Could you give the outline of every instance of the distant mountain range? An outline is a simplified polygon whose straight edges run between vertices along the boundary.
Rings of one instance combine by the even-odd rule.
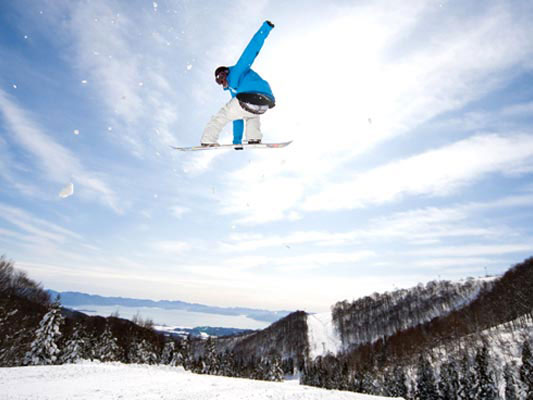
[[[189,303],[177,300],[163,300],[157,301],[146,299],[141,299],[117,297],[108,297],[77,292],[65,291],[67,292],[59,292],[49,289],[48,292],[53,299],[58,295],[60,295],[62,305],[66,307],[73,307],[89,305],[112,306],[139,307],[148,307],[165,309],[170,310],[179,310],[212,314],[235,316],[243,315],[254,320],[271,323],[276,321],[288,315],[292,311],[273,311],[239,307],[223,307],[211,306],[194,303]]]

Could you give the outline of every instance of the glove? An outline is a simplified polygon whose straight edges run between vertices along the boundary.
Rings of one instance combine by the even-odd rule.
[[[271,21],[267,20],[266,23],[272,28],[274,28],[274,25]]]

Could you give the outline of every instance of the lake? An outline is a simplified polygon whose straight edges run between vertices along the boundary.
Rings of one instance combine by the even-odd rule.
[[[86,305],[74,306],[64,305],[64,306],[84,313],[88,315],[97,315],[107,317],[118,312],[120,318],[131,319],[137,315],[144,319],[151,319],[155,325],[160,325],[173,326],[185,328],[191,328],[203,326],[248,329],[262,329],[271,324],[267,322],[254,320],[243,315],[238,316],[193,312],[182,310],[172,310],[159,308],[145,307],[110,306],[94,305]]]

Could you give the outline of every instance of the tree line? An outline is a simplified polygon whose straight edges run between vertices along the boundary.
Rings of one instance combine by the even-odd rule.
[[[345,390],[375,395],[397,397],[414,400],[533,400],[533,358],[530,340],[524,339],[522,346],[521,363],[510,362],[502,366],[495,364],[491,356],[488,345],[484,344],[478,348],[463,349],[462,351],[437,362],[426,356],[420,355],[414,365],[397,365],[381,368],[376,365],[350,367],[346,361],[331,355],[319,357],[307,365],[301,380],[303,384],[331,389]],[[500,391],[496,373],[498,368],[503,368],[503,392]]]
[[[0,259],[0,366],[5,367],[29,365],[54,365],[77,362],[81,360],[98,360],[104,362],[114,361],[127,363],[160,364],[179,366],[196,373],[230,376],[266,380],[282,380],[285,370],[293,370],[295,363],[291,360],[282,360],[279,353],[273,352],[266,356],[244,358],[231,351],[217,352],[214,339],[210,338],[206,341],[190,336],[186,339],[179,339],[156,332],[151,328],[151,323],[138,318],[130,321],[114,316],[105,318],[97,316],[88,316],[82,313],[62,308],[59,298],[52,300],[46,291],[24,273],[14,268],[14,263],[3,256]]]

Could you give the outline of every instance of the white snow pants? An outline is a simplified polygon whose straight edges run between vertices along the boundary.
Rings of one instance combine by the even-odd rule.
[[[220,132],[227,123],[231,121],[244,119],[246,126],[246,140],[262,140],[262,134],[260,128],[260,120],[259,115],[248,112],[241,107],[237,98],[234,98],[220,109],[218,113],[213,116],[205,128],[201,139],[201,143],[217,143]]]

